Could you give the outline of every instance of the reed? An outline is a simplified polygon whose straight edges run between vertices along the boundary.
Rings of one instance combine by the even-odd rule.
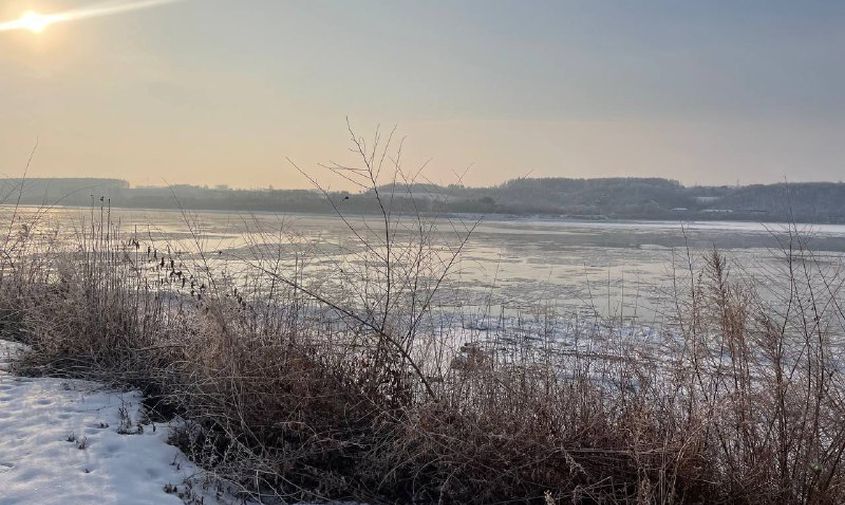
[[[539,325],[457,335],[437,324],[437,298],[472,232],[473,224],[453,223],[454,239],[449,245],[433,241],[434,218],[392,214],[381,174],[390,174],[392,192],[412,186],[388,152],[389,139],[371,146],[352,136],[361,165],[333,167],[361,185],[382,210],[377,219],[358,220],[337,211],[353,238],[328,260],[310,243],[293,250],[254,233],[249,256],[204,250],[201,232],[185,213],[192,235],[188,246],[156,242],[124,229],[111,219],[107,200],[95,203],[88,221],[74,238],[61,237],[40,218],[26,221],[11,207],[0,262],[0,336],[29,344],[33,350],[15,365],[19,373],[96,379],[146,393],[149,418],[182,418],[174,441],[202,466],[262,503],[349,498],[374,503],[438,503],[835,504],[845,502],[845,382],[841,379],[843,318],[840,275],[816,259],[802,236],[793,232],[780,246],[784,269],[761,278],[736,270],[722,252],[683,253],[685,267],[675,269],[673,320],[645,341],[630,335],[616,324],[584,324],[575,335],[551,335],[541,329],[555,326],[551,312]]]

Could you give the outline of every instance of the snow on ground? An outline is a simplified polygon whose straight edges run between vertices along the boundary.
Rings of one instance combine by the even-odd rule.
[[[106,390],[94,383],[76,380],[15,377],[8,372],[8,365],[13,353],[20,352],[22,346],[0,340],[0,505],[79,505],[102,504],[139,505],[180,505],[184,502],[177,494],[186,490],[184,482],[198,474],[197,470],[176,447],[166,444],[171,429],[165,425],[144,424],[142,433],[137,433],[141,395],[136,392],[123,393]],[[213,494],[204,493],[202,504],[216,505]]]

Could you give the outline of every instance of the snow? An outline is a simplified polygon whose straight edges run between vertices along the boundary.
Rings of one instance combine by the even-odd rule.
[[[9,373],[8,365],[14,354],[24,349],[18,344],[0,341],[0,505],[80,505],[103,504],[138,505],[180,505],[185,502],[176,494],[195,493],[195,504],[216,505],[215,494],[199,490],[199,472],[176,447],[167,444],[171,426],[147,424],[139,431],[141,397],[138,392],[116,392],[91,382],[61,379],[16,377]]]

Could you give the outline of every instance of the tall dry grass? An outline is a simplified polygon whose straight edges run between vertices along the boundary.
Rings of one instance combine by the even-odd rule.
[[[843,321],[840,275],[815,257],[802,236],[790,232],[779,247],[783,269],[760,278],[737,270],[717,249],[700,256],[685,250],[675,271],[674,322],[638,347],[617,328],[591,325],[580,338],[591,341],[589,352],[562,336],[525,337],[523,327],[507,338],[458,340],[437,324],[436,299],[473,228],[456,222],[450,245],[433,241],[434,219],[390,213],[391,192],[410,188],[396,157],[388,155],[389,139],[370,146],[352,136],[361,165],[333,167],[366,189],[361,196],[377,199],[383,212],[376,220],[359,220],[339,213],[353,238],[321,269],[312,264],[316,250],[304,247],[293,252],[254,237],[248,258],[205,252],[197,229],[193,249],[149,241],[111,220],[106,200],[94,209],[75,240],[58,239],[36,223],[22,222],[13,208],[0,262],[0,332],[33,348],[16,367],[22,373],[94,378],[146,392],[151,418],[179,415],[185,421],[175,441],[208,470],[236,485],[245,495],[265,503],[352,498],[373,503],[837,504],[845,502],[845,407],[841,374]],[[385,191],[381,171],[393,177]],[[233,263],[243,268],[235,275],[228,270]]]

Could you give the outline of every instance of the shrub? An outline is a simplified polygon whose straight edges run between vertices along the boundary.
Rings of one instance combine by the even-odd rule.
[[[454,244],[435,244],[431,231],[438,221],[422,216],[394,216],[379,178],[384,163],[392,166],[394,192],[413,185],[377,140],[372,148],[353,136],[362,166],[333,168],[369,189],[382,214],[357,225],[341,214],[352,238],[324,268],[309,262],[311,243],[293,251],[252,236],[250,255],[208,254],[201,246],[201,234],[185,214],[196,247],[147,241],[111,222],[106,201],[76,238],[34,232],[36,225],[12,215],[0,271],[0,328],[4,337],[26,341],[34,350],[16,365],[24,373],[92,378],[145,391],[152,419],[178,414],[186,421],[175,440],[192,458],[256,498],[432,503],[584,503],[833,504],[845,502],[843,382],[840,375],[843,320],[838,276],[822,267],[798,234],[782,245],[784,271],[761,279],[744,272],[732,273],[730,261],[719,251],[708,252],[700,266],[688,250],[685,267],[675,272],[675,318],[649,347],[634,347],[616,327],[591,324],[584,329],[589,351],[531,328],[502,328],[498,339],[455,336],[437,324],[437,295],[474,227],[455,225]],[[518,337],[534,330],[536,339]]]

